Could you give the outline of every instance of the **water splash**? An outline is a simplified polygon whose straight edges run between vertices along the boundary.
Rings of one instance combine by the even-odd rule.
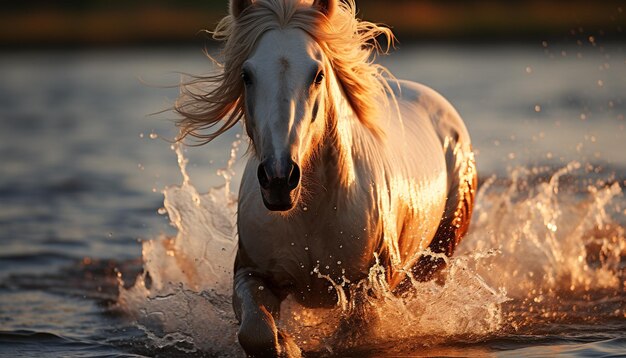
[[[236,343],[236,323],[231,304],[232,270],[236,249],[235,226],[236,201],[227,185],[212,189],[207,193],[200,195],[192,184],[186,169],[187,161],[180,146],[174,146],[183,179],[182,186],[168,186],[164,191],[164,206],[172,225],[179,231],[175,238],[163,236],[153,240],[143,242],[142,251],[145,272],[138,277],[131,289],[120,289],[119,305],[137,320],[138,326],[147,333],[153,348],[175,347],[184,352],[203,351],[218,352],[223,356],[240,356],[241,352]],[[232,173],[232,159],[223,173]],[[236,155],[237,142],[233,147],[232,156]]]
[[[582,168],[577,162],[550,174],[546,169],[516,169],[505,182],[492,177],[480,189],[470,234],[464,239],[455,257],[448,260],[447,270],[436,280],[424,283],[414,282],[412,289],[400,296],[393,295],[385,280],[385,268],[377,264],[372,267],[368,278],[359,283],[331,282],[339,297],[337,308],[329,310],[305,309],[288,298],[282,305],[280,327],[290,334],[304,351],[326,353],[365,351],[410,352],[417,348],[452,341],[476,341],[537,326],[540,322],[553,322],[558,319],[581,320],[624,316],[624,260],[626,248],[624,229],[613,220],[609,208],[619,211],[617,199],[623,192],[618,184],[581,185],[574,174]],[[232,267],[236,248],[235,217],[236,199],[228,189],[240,141],[233,144],[227,168],[219,170],[227,184],[203,194],[196,192],[186,171],[187,162],[180,147],[175,148],[183,179],[183,185],[168,187],[164,192],[164,206],[178,232],[176,237],[161,237],[143,243],[144,272],[130,289],[121,289],[119,305],[135,318],[155,348],[174,347],[184,352],[202,351],[227,356],[242,356],[236,341],[237,324],[231,308]]]
[[[386,280],[385,268],[377,263],[371,268],[368,278],[351,286],[341,285],[320,274],[320,278],[330,280],[334,288],[340,293],[338,307],[334,310],[314,310],[303,308],[292,302],[287,302],[281,310],[284,328],[295,335],[297,343],[305,350],[350,353],[364,349],[369,350],[384,346],[387,353],[391,347],[411,352],[414,347],[429,346],[452,340],[475,341],[497,331],[502,325],[501,304],[507,300],[504,290],[496,290],[491,287],[468,266],[469,262],[480,261],[494,252],[467,255],[447,260],[448,264],[447,272],[438,280],[423,283],[413,282],[412,289],[399,296],[393,294]]]
[[[508,185],[491,178],[482,186],[477,198],[476,215],[471,232],[458,252],[462,255],[493,248],[498,249],[501,254],[492,256],[469,268],[479,275],[492,287],[505,287],[511,300],[505,307],[507,327],[511,329],[532,332],[543,323],[552,324],[558,322],[587,322],[626,317],[624,302],[626,271],[626,247],[625,230],[616,220],[622,213],[622,187],[612,179],[584,180],[594,168],[574,162],[554,172],[548,168],[519,168],[513,171]]]

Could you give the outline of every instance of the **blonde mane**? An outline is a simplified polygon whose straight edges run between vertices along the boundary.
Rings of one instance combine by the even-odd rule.
[[[180,140],[190,134],[203,144],[209,142],[235,125],[244,115],[244,87],[241,79],[242,65],[251,54],[259,38],[266,32],[273,29],[298,28],[306,32],[321,46],[330,62],[347,99],[359,121],[376,135],[383,133],[375,121],[380,97],[385,103],[389,89],[385,76],[388,72],[383,66],[373,63],[374,57],[381,49],[376,37],[383,35],[388,45],[393,44],[394,38],[390,29],[373,23],[357,19],[354,0],[339,1],[338,7],[329,19],[317,8],[298,0],[255,0],[239,17],[227,16],[221,20],[213,33],[213,38],[224,43],[219,62],[215,61],[218,68],[216,73],[204,76],[194,76],[181,84],[180,95],[173,109],[183,117],[177,123],[181,130]],[[203,131],[219,127],[208,134]]]

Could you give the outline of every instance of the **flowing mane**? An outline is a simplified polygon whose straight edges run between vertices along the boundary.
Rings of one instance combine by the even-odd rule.
[[[201,144],[209,142],[236,124],[244,115],[244,88],[241,78],[242,65],[252,52],[263,33],[273,29],[298,28],[303,30],[319,43],[329,59],[348,102],[361,123],[375,134],[380,135],[382,131],[376,122],[379,100],[386,101],[386,95],[390,90],[384,75],[389,73],[383,66],[373,63],[374,55],[382,50],[376,38],[383,35],[387,44],[392,44],[395,38],[389,28],[357,19],[355,0],[343,0],[329,19],[320,10],[298,0],[256,0],[239,17],[227,16],[221,20],[212,34],[215,39],[225,43],[218,60],[215,61],[218,68],[216,73],[203,76],[194,76],[182,83],[180,95],[173,109],[183,117],[177,122],[181,130],[181,139],[189,135],[198,139]],[[210,133],[203,132],[213,129]]]

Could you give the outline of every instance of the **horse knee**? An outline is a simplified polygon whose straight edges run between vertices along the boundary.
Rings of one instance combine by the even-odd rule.
[[[278,357],[279,351],[277,329],[273,317],[264,307],[260,307],[260,311],[252,313],[245,311],[238,333],[238,340],[248,357]]]

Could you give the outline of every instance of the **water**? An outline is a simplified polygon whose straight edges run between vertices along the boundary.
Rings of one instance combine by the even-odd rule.
[[[242,355],[235,343],[235,324],[231,311],[229,294],[235,195],[219,185],[234,173],[229,191],[237,189],[244,159],[229,164],[232,145],[241,131],[238,127],[207,147],[184,149],[188,176],[182,177],[178,158],[167,140],[176,137],[171,114],[148,115],[170,106],[178,91],[159,86],[178,82],[177,70],[199,74],[211,66],[198,49],[169,49],[3,53],[0,58],[0,205],[0,356],[109,356]],[[471,230],[451,262],[447,280],[417,285],[412,294],[399,298],[388,295],[375,267],[366,285],[376,292],[365,312],[355,312],[350,302],[342,302],[334,312],[308,312],[287,301],[282,324],[310,355],[483,355],[540,356],[558,354],[581,356],[619,355],[626,353],[625,278],[625,244],[626,210],[622,189],[626,184],[625,123],[626,64],[622,44],[502,46],[405,45],[391,57],[381,59],[398,77],[417,80],[433,87],[449,98],[466,120],[475,146],[482,185]],[[336,328],[346,316],[361,317],[359,335]]]

